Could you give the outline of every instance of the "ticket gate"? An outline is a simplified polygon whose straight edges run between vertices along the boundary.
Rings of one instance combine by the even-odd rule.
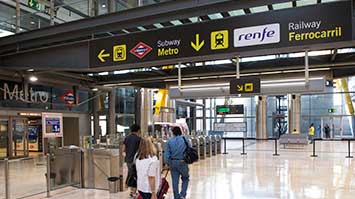
[[[162,152],[161,156],[162,155],[161,162],[162,166],[164,163],[164,155],[166,147],[167,141],[169,140],[164,139],[160,139],[159,141]]]
[[[154,144],[157,150],[159,162],[160,162],[160,168],[163,168],[164,164],[163,159],[163,151],[162,144],[161,140],[157,140],[159,141],[154,142]]]
[[[222,137],[219,135],[217,135],[216,138],[216,150],[217,154],[221,154],[222,152]]]
[[[217,153],[217,147],[216,138],[213,134],[213,136],[210,136],[211,142],[211,152],[212,156],[215,156]]]
[[[194,148],[198,153],[199,154],[200,153],[200,149],[199,140],[197,137],[190,137],[190,142],[192,146],[192,148]],[[199,155],[198,155],[199,157],[201,156]]]
[[[211,140],[209,136],[206,136],[205,139],[206,153],[206,157],[211,157],[211,150],[212,146],[210,145],[212,145]]]
[[[199,142],[199,159],[205,159],[206,157],[206,147],[205,138],[202,136],[201,136],[198,138]]]

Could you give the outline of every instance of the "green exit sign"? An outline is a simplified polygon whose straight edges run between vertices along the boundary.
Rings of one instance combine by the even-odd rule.
[[[40,8],[38,0],[28,0],[28,6],[34,9],[39,10]]]
[[[335,113],[336,111],[336,109],[332,108],[330,109],[328,109],[328,113]]]

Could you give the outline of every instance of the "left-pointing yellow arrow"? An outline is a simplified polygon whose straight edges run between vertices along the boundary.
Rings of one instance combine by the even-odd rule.
[[[105,49],[103,49],[103,51],[102,49],[98,55],[98,59],[99,58],[101,62],[105,62],[105,59],[103,58],[108,57],[111,55],[109,53],[103,54],[105,53]]]

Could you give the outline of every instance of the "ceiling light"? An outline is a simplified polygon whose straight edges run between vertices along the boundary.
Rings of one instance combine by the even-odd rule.
[[[34,69],[31,68],[26,71],[30,72],[34,72]]]
[[[98,92],[98,88],[92,88],[92,91],[96,92],[97,90]]]
[[[30,24],[34,25],[36,23],[33,21],[31,21]]]
[[[102,4],[102,8],[106,8],[106,4]]]
[[[30,76],[29,79],[31,82],[35,82],[39,80],[38,79],[36,76]]]

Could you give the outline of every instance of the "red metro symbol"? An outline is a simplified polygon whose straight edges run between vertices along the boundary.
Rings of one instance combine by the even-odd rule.
[[[146,44],[142,42],[139,42],[130,52],[134,55],[140,59],[141,59],[149,53],[152,49],[151,47]]]
[[[71,90],[66,91],[61,97],[60,97],[63,102],[67,105],[69,106],[73,106],[75,102],[75,96],[73,91]]]

